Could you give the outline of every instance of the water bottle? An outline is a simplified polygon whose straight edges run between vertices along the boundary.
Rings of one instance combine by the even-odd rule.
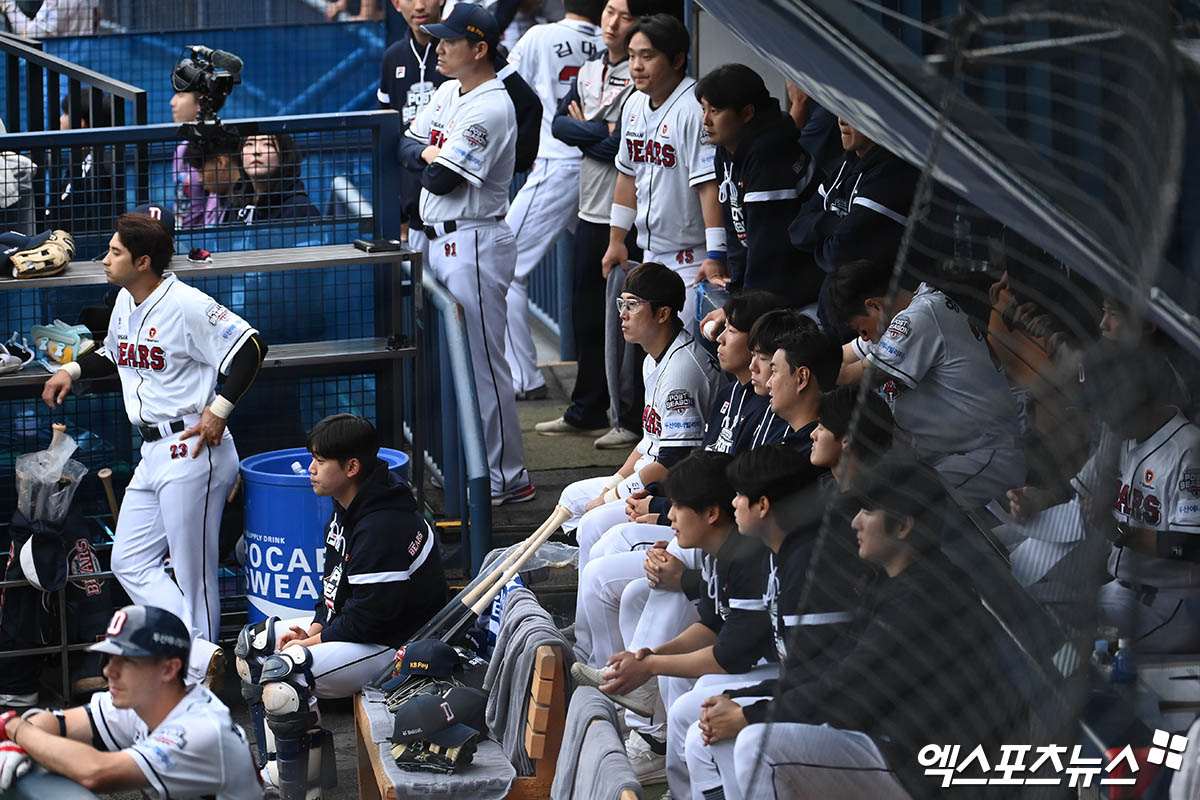
[[[1133,653],[1130,647],[1130,641],[1126,638],[1119,638],[1118,643],[1118,649],[1113,659],[1112,684],[1135,684],[1137,679],[1137,669]]]
[[[293,473],[299,475],[304,475],[308,472],[299,461],[293,461],[290,466]]]
[[[1109,650],[1109,642],[1105,639],[1096,639],[1095,646],[1092,656],[1092,662],[1098,667],[1108,667],[1112,665],[1113,657]]]

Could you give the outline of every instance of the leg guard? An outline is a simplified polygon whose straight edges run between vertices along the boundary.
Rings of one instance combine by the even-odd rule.
[[[260,679],[267,727],[274,739],[276,758],[267,764],[269,777],[278,785],[282,800],[320,800],[323,789],[336,786],[336,770],[331,732],[321,729],[318,715],[312,702],[312,655],[304,646],[293,646],[264,660]]]
[[[274,754],[273,742],[268,740],[268,733],[265,727],[265,714],[262,699],[263,687],[259,684],[263,660],[275,652],[275,624],[279,618],[271,617],[265,621],[244,626],[239,633],[235,647],[236,667],[241,683],[241,693],[247,704],[258,755],[257,767],[262,768]]]

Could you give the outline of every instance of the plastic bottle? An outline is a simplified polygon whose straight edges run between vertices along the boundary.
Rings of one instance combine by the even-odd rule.
[[[292,472],[298,475],[302,475],[307,474],[307,471],[299,461],[295,461],[290,464]]]
[[[1118,643],[1118,649],[1113,659],[1112,684],[1134,684],[1137,680],[1137,669],[1133,653],[1130,647],[1130,641],[1126,638],[1119,638]]]
[[[1092,656],[1092,660],[1095,665],[1099,667],[1112,666],[1113,657],[1109,650],[1109,644],[1107,640],[1098,638],[1095,642],[1095,648]]]

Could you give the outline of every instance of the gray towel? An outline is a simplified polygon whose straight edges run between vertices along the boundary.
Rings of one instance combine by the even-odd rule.
[[[570,691],[570,667],[574,660],[573,649],[557,628],[548,612],[542,608],[530,590],[518,587],[507,595],[494,653],[485,676],[484,689],[489,692],[486,710],[486,721],[490,731],[502,744],[506,754],[520,775],[533,775],[533,765],[524,748],[524,734],[532,672],[537,648],[543,645],[557,645],[565,658],[563,666],[568,696]]]
[[[611,700],[597,689],[590,687],[579,687],[572,696],[565,725],[564,736],[550,793],[550,800],[619,800],[623,791],[630,790],[642,799],[642,789],[634,774],[619,733],[616,709]]]

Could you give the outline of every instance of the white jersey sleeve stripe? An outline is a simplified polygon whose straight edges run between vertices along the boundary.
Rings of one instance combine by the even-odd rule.
[[[812,613],[797,615],[783,615],[783,622],[786,627],[827,625],[853,622],[853,615],[850,611],[837,612]]]
[[[253,328],[246,328],[225,355],[218,366],[218,371],[222,374],[227,374],[227,370],[232,359],[250,337],[258,332]]]
[[[861,205],[889,218],[902,225],[907,225],[907,216],[894,211],[875,201],[864,197],[854,197],[852,204]]]
[[[418,141],[425,142],[427,141],[427,136],[423,136],[414,131],[411,127],[410,127],[405,130],[405,135],[408,137]]]
[[[428,534],[422,549],[407,570],[354,574],[348,575],[348,582],[352,585],[359,585],[383,583],[408,580],[413,573],[422,566],[432,551],[434,539],[433,533],[426,524]]]
[[[729,605],[731,609],[750,611],[761,611],[766,610],[766,606],[761,598],[729,598]]]
[[[743,202],[747,203],[777,201],[778,200],[787,200],[796,198],[800,195],[795,188],[764,191],[749,192],[744,195]]]
[[[874,352],[868,354],[867,359],[870,363],[893,377],[902,381],[910,388],[916,388],[917,384],[913,377],[902,370],[891,364],[885,362],[878,358]]]

